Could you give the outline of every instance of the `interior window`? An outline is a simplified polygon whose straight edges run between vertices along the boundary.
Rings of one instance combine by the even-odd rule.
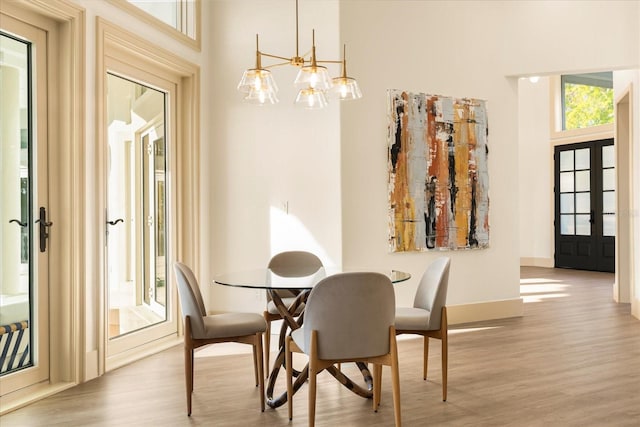
[[[613,91],[613,72],[599,72],[594,73],[561,75],[562,124],[562,130],[580,129],[612,123],[614,116]]]
[[[191,38],[195,38],[195,21],[194,21],[196,6],[196,0],[126,0],[130,3],[186,35]]]

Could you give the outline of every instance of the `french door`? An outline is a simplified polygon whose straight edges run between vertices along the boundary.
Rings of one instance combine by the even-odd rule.
[[[171,140],[171,101],[175,93],[175,85],[115,59],[110,59],[111,68],[106,75],[107,150],[106,185],[106,276],[108,309],[107,360],[164,337],[175,335],[177,330],[176,318],[171,312],[171,294],[167,281],[170,271],[167,263],[170,244],[168,223],[170,202],[166,178],[170,163],[167,147]]]
[[[614,139],[607,139],[582,143],[557,146],[554,153],[555,175],[555,267],[611,272],[615,270],[615,238],[616,222],[615,212],[616,202],[615,185],[616,181]]]
[[[50,230],[53,224],[47,213],[49,199],[47,110],[49,91],[47,84],[47,36],[44,30],[1,13],[0,37],[0,233],[0,389],[3,396],[22,388],[49,380],[49,240],[55,233]]]

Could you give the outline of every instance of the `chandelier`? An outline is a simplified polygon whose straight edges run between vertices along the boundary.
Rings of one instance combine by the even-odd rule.
[[[315,31],[312,29],[312,45],[310,51],[303,55],[299,55],[298,26],[298,0],[296,0],[296,48],[295,55],[291,57],[286,57],[275,55],[260,51],[258,35],[256,33],[256,59],[255,68],[245,70],[237,89],[245,94],[244,101],[259,105],[274,104],[279,101],[277,97],[278,88],[269,68],[285,65],[292,65],[300,68],[293,85],[300,89],[295,100],[295,104],[311,109],[319,109],[325,107],[328,103],[328,95],[330,94],[341,100],[349,100],[362,98],[362,94],[355,79],[347,76],[346,65],[346,44],[343,48],[343,55],[341,60],[320,60],[316,59]],[[320,65],[327,63],[341,64],[341,76],[331,79],[326,66]],[[266,66],[262,65],[262,57],[277,59],[285,61]]]

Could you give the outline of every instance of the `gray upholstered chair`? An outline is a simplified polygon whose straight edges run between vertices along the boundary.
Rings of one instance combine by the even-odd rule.
[[[335,363],[350,362],[374,363],[373,384],[373,408],[377,411],[380,401],[382,365],[391,366],[392,374],[393,397],[396,427],[401,425],[400,392],[396,335],[394,326],[395,298],[394,291],[390,279],[383,274],[370,272],[352,272],[333,275],[320,281],[311,291],[307,301],[304,313],[304,323],[302,327],[293,331],[286,339],[286,359],[289,418],[292,419],[293,383],[292,352],[303,353],[309,355],[309,426],[313,426],[315,422],[316,390],[316,375]]]
[[[427,380],[429,338],[441,339],[443,402],[447,399],[448,342],[448,331],[446,303],[450,263],[450,257],[439,257],[430,264],[421,278],[415,297],[413,307],[398,307],[396,311],[395,324],[397,334],[413,334],[422,335],[424,340],[423,349],[423,379]]]
[[[196,278],[191,269],[183,263],[175,262],[174,267],[177,279],[179,296],[181,308],[184,319],[184,346],[186,391],[188,415],[191,416],[193,386],[194,380],[194,349],[210,344],[226,342],[236,342],[249,344],[253,345],[253,360],[256,385],[260,387],[260,407],[263,412],[265,408],[264,376],[262,368],[262,335],[267,327],[263,317],[256,313],[229,313],[214,315],[207,315],[205,307]]]
[[[304,251],[287,251],[276,254],[272,257],[269,263],[268,268],[276,274],[282,277],[291,277],[312,275],[324,266],[320,259],[312,253]],[[271,322],[283,319],[271,298],[271,295],[267,291],[267,307],[263,314],[267,327],[265,334],[265,371],[267,376],[269,373],[269,361],[271,329]],[[280,290],[276,292],[287,308],[293,303],[297,295],[294,291]],[[301,304],[293,315],[298,315],[304,310],[304,304]]]

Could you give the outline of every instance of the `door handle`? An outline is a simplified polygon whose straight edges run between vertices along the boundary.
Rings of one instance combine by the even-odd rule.
[[[118,219],[110,221],[107,221],[107,224],[112,225],[112,226],[117,224],[121,222],[124,222],[122,218],[118,218]]]
[[[591,210],[590,213],[590,218],[589,220],[590,224],[594,224],[595,222],[595,215],[594,210]]]
[[[19,220],[15,219],[11,219],[10,221],[9,219],[9,223],[13,223],[14,222],[18,224],[19,226],[23,228],[27,226],[27,224],[26,222],[22,222]]]
[[[54,224],[46,221],[46,207],[39,207],[39,219],[34,222],[39,224],[39,232],[40,252],[46,252],[46,241],[49,237],[48,228]]]

